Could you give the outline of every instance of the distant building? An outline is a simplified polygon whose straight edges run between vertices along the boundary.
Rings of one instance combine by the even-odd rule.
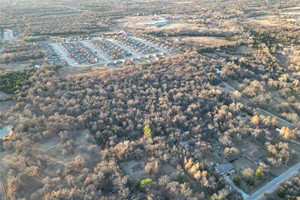
[[[247,149],[246,148],[243,152],[245,157],[246,157],[250,160],[256,164],[258,164],[260,162],[260,158],[265,155],[260,151],[256,149],[255,149],[251,151]]]
[[[282,130],[280,128],[276,128],[276,131],[279,132]]]
[[[230,175],[234,173],[235,171],[234,166],[230,163],[224,163],[217,165],[214,167],[219,174],[222,175]]]

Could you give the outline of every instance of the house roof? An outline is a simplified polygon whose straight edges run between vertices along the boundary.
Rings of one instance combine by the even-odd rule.
[[[278,132],[276,131],[272,131],[270,132],[269,132],[265,135],[268,137],[272,139],[276,138],[278,136]]]
[[[233,165],[230,163],[221,163],[223,164],[216,165],[215,168],[220,174],[224,174],[228,172],[233,169],[234,169]]]
[[[261,158],[264,154],[260,151],[257,149],[255,149],[251,151],[247,149],[244,151],[245,156],[249,158],[251,160],[255,162],[258,162],[259,158]]]

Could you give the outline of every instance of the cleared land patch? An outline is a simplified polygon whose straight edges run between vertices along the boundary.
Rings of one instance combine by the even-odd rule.
[[[184,41],[195,43],[206,47],[212,47],[216,46],[229,45],[233,43],[231,42],[226,40],[222,37],[210,37],[203,36],[199,37],[186,37],[180,38]]]
[[[121,169],[127,173],[133,181],[138,182],[146,178],[148,178],[149,175],[146,173],[145,169],[147,162],[142,160],[132,160],[128,161],[122,162],[119,164]],[[160,168],[159,173],[166,174],[171,175],[169,174],[176,173],[176,168],[173,166],[167,163],[161,163],[161,167]]]

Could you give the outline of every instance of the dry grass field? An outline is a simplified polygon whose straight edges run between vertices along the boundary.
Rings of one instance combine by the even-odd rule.
[[[4,101],[0,102],[0,113],[4,113],[3,114],[12,107],[16,105],[17,102],[12,100],[8,101]]]
[[[1,72],[10,71],[21,71],[25,69],[29,69],[31,64],[29,61],[24,61],[26,62],[19,62],[7,64],[4,66],[6,67],[0,68],[0,74]]]
[[[42,180],[38,177],[42,176],[45,177],[53,177],[57,176],[57,173],[63,173],[66,169],[70,170],[74,173],[78,173],[76,171],[79,167],[83,166],[89,170],[93,170],[100,161],[100,156],[99,149],[96,147],[95,142],[90,133],[89,130],[79,130],[74,132],[71,139],[73,140],[71,144],[69,140],[67,146],[68,145],[74,147],[68,151],[63,150],[61,146],[66,144],[62,142],[59,137],[53,137],[43,141],[44,142],[37,144],[33,142],[31,146],[32,150],[28,152],[32,157],[42,168],[38,172],[33,170],[30,177],[26,176],[27,187],[22,188],[19,192],[25,196],[33,193],[35,191],[41,188],[42,184]],[[20,165],[25,165],[23,164],[31,165],[32,163],[27,163],[22,156],[22,155],[17,152],[12,153],[8,151],[1,152],[0,150],[0,169],[4,169],[6,165],[6,167],[14,168]],[[7,174],[2,173],[3,179],[6,179]],[[22,152],[24,150],[20,148],[19,152]],[[92,151],[94,155],[90,155]],[[25,199],[29,199],[29,195],[28,197]]]
[[[217,46],[228,45],[232,44],[232,42],[228,41],[221,37],[210,37],[203,36],[199,37],[183,37],[182,40],[185,41],[195,43],[199,45],[201,45],[207,47],[213,47]]]
[[[128,160],[130,161],[121,162],[119,165],[121,169],[127,173],[134,182],[139,182],[144,179],[149,177],[145,171],[146,161],[140,160]],[[165,163],[163,163],[160,169],[160,173],[168,174],[170,176],[172,174],[176,173],[176,168],[173,166],[169,164]]]

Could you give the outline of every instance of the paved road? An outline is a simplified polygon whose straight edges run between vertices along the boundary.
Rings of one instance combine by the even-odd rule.
[[[235,185],[228,176],[224,176],[224,178],[236,191],[240,193],[245,200],[258,200],[263,198],[265,193],[271,193],[278,189],[281,183],[285,182],[292,178],[293,176],[299,172],[300,168],[300,162],[297,163],[297,164],[291,167],[286,171],[279,176],[275,178],[264,186],[251,195],[249,195],[247,194]]]
[[[292,139],[290,141],[296,144],[300,145],[300,142],[296,141]]]
[[[293,127],[294,127],[296,126],[291,123],[281,118],[280,117],[273,114],[257,106],[257,107],[260,111],[262,113],[265,115],[270,115],[271,117],[275,117],[277,120],[289,125]],[[221,82],[224,84],[232,90],[235,91],[237,90],[225,82]],[[249,98],[244,95],[242,96],[246,98],[249,100],[250,102],[251,100]]]
[[[228,176],[224,176],[224,179],[238,192],[242,195],[244,199],[246,199],[250,196],[247,194],[235,185]]]
[[[293,127],[294,127],[296,126],[291,123],[273,114],[261,108],[258,109],[262,110],[260,111],[266,114],[264,115],[269,115],[273,117],[274,117],[278,118],[276,119],[283,122]]]
[[[274,179],[264,186],[247,198],[244,200],[257,200],[263,198],[264,195],[267,191],[267,193],[271,193],[275,191],[280,185],[281,183],[285,182],[294,176],[300,169],[300,162],[297,163],[297,164],[291,167],[286,171],[276,178]]]

